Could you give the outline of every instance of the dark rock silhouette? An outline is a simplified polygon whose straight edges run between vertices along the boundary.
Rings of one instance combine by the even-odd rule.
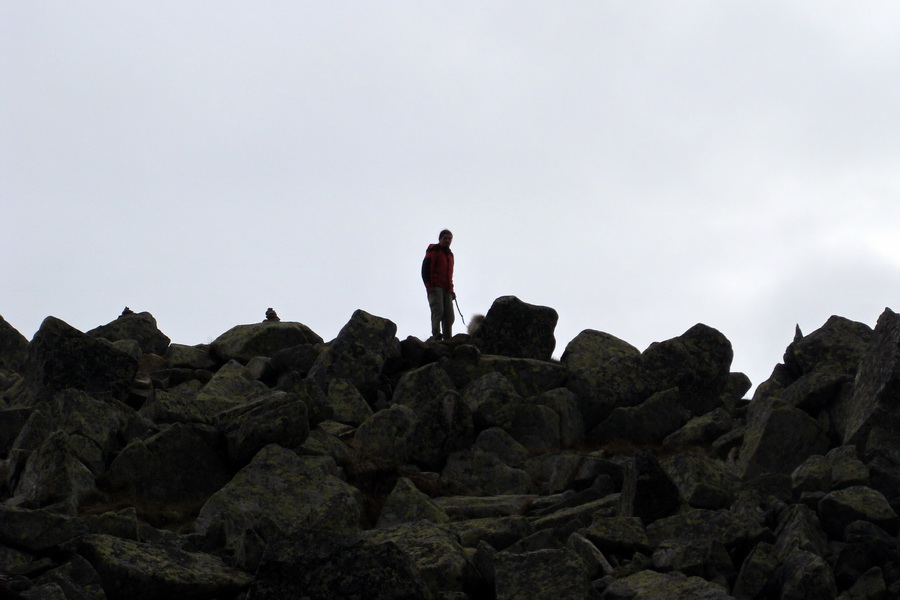
[[[397,339],[393,322],[358,309],[330,343],[301,323],[281,321],[271,308],[264,322],[233,327],[209,345],[172,344],[149,313],[126,311],[114,321],[85,333],[49,316],[30,342],[0,317],[0,576],[5,592],[31,598],[284,598],[470,599],[857,598],[900,598],[900,316],[886,308],[874,328],[836,316],[805,337],[797,328],[773,374],[746,400],[752,382],[731,370],[732,345],[720,332],[702,323],[642,351],[602,331],[585,330],[567,344],[558,362],[552,359],[557,312],[508,296],[497,299],[479,327],[441,343]]]
[[[158,330],[156,321],[150,313],[145,312],[135,313],[126,307],[122,315],[115,320],[85,333],[98,338],[103,338],[112,342],[127,340],[132,340],[137,342],[142,353],[164,355],[170,343],[170,339]]]

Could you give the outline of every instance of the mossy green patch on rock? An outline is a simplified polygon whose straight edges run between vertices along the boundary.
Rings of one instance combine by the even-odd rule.
[[[206,502],[196,520],[195,529],[198,533],[205,534],[215,528],[224,532],[227,546],[234,549],[246,529],[253,528],[266,539],[302,528],[316,528],[340,532],[354,532],[358,530],[361,513],[359,491],[332,475],[323,475],[318,464],[322,457],[302,457],[291,451],[273,444],[262,449],[247,466],[236,474],[233,479]]]
[[[237,325],[214,340],[210,346],[210,353],[223,362],[234,360],[244,363],[257,356],[271,357],[280,350],[303,344],[319,344],[323,342],[322,338],[308,327],[300,323],[292,322],[264,322],[255,324]]]
[[[91,534],[81,537],[78,546],[79,552],[91,563],[100,576],[107,598],[127,598],[135,600],[169,600],[173,598],[216,597],[232,595],[250,584],[253,579],[252,575],[229,567],[219,558],[200,553],[185,552],[171,547],[142,543],[101,534]]]

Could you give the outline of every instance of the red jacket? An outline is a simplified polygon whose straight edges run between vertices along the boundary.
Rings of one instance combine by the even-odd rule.
[[[422,266],[422,277],[427,290],[433,287],[440,287],[452,293],[454,292],[453,285],[454,256],[451,250],[445,250],[438,244],[430,244],[427,249]]]

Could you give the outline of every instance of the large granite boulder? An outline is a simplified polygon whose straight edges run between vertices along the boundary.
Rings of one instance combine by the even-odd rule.
[[[747,428],[739,454],[736,467],[739,475],[745,478],[768,472],[790,474],[811,455],[827,453],[829,445],[828,436],[819,423],[803,411],[787,404],[775,397],[770,397],[751,402],[747,417]]]
[[[594,515],[584,534],[596,547],[606,555],[613,556],[630,556],[637,552],[647,553],[650,549],[649,541],[643,523],[639,517],[621,516],[606,516],[601,514]]]
[[[750,514],[739,513],[728,510],[690,509],[671,516],[660,519],[646,526],[646,531],[651,547],[656,547],[668,540],[699,540],[714,539],[720,542],[730,551],[743,547],[751,547],[762,541],[772,541],[773,536],[771,530],[766,526],[764,513],[755,512]]]
[[[142,435],[153,430],[153,424],[140,418],[134,410],[119,401],[97,399],[82,391],[74,389],[66,389],[56,394],[54,398],[35,407],[12,444],[11,450],[29,453],[37,448],[55,431],[65,432],[77,458],[97,476],[103,475],[112,456],[133,436]]]
[[[641,367],[649,392],[654,393],[673,388],[678,388],[683,406],[694,416],[705,414],[718,406],[722,394],[728,384],[733,352],[730,341],[717,330],[702,324],[697,324],[680,336],[658,343],[651,344],[641,355]]]
[[[164,356],[171,340],[159,330],[155,319],[149,312],[131,313],[126,313],[109,323],[86,332],[86,334],[96,338],[103,338],[111,342],[130,340],[136,341],[142,353]]]
[[[410,370],[403,374],[396,385],[392,398],[393,403],[405,405],[415,410],[425,406],[431,402],[435,396],[451,390],[455,390],[455,386],[446,371],[437,363],[432,363],[416,369]]]
[[[76,517],[40,509],[35,510],[0,504],[0,545],[20,549],[25,552],[36,554],[44,553],[64,544],[86,533],[88,529],[84,521]]]
[[[388,408],[378,411],[359,426],[354,439],[356,450],[363,456],[380,459],[392,462],[403,463],[409,459],[412,447],[412,436],[415,429],[417,420],[414,411],[406,405],[394,405]]]
[[[528,358],[549,361],[555,348],[556,343],[554,332],[558,319],[558,313],[552,308],[528,304],[513,296],[505,296],[496,299],[487,313],[482,324],[472,336],[472,341],[483,353],[518,358]]]
[[[138,498],[180,506],[198,504],[205,500],[229,481],[225,466],[214,447],[215,442],[214,433],[200,425],[177,423],[146,439],[137,439],[124,448],[112,462],[107,473],[107,482],[110,487],[124,490]]]
[[[171,368],[200,369],[208,370],[213,369],[216,364],[214,360],[210,357],[208,347],[204,346],[190,346],[182,344],[170,343],[166,351],[164,357]]]
[[[610,334],[594,330],[584,330],[575,337],[566,347],[560,359],[561,363],[572,371],[597,368],[613,360],[630,357],[635,358],[640,356],[640,351],[630,344]]]
[[[304,344],[322,344],[322,338],[305,325],[295,322],[266,321],[260,323],[235,326],[215,339],[210,346],[210,354],[223,363],[232,360],[245,364],[253,358],[258,356],[271,357],[282,350]]]
[[[78,554],[72,554],[64,563],[41,574],[35,581],[35,586],[27,593],[32,597],[42,597],[53,598],[58,589],[61,598],[102,598],[106,597],[99,574],[87,560]]]
[[[469,408],[456,392],[449,391],[434,398],[418,412],[413,430],[409,439],[411,460],[423,468],[433,471],[439,471],[444,465],[449,454],[472,446],[475,438],[472,414]]]
[[[14,493],[15,502],[19,505],[31,508],[49,508],[67,514],[74,514],[82,502],[96,491],[94,474],[76,457],[76,449],[70,435],[58,429],[29,455],[23,471],[19,477]]]
[[[832,491],[821,499],[818,504],[818,511],[824,528],[834,537],[841,537],[849,524],[855,521],[867,521],[876,524],[892,536],[896,536],[900,527],[900,521],[897,514],[891,507],[883,494],[866,486],[854,486]]]
[[[394,542],[365,538],[358,535],[333,533],[329,531],[302,529],[268,544],[256,574],[256,578],[246,600],[281,600],[287,598],[308,598],[312,600],[343,600],[351,598],[364,598],[374,600],[433,600],[433,595],[412,558]]]
[[[815,512],[803,504],[794,504],[784,509],[778,516],[778,524],[775,530],[775,550],[780,560],[787,558],[794,550],[799,549],[810,552],[819,556],[825,556],[828,551],[828,539]]]
[[[796,549],[783,559],[783,561],[779,566],[781,585],[781,598],[835,598],[838,594],[833,572],[824,558],[817,554],[800,549]]]
[[[557,415],[559,424],[559,442],[561,448],[567,448],[580,447],[585,443],[586,431],[582,415],[576,395],[566,388],[560,387],[529,399],[531,403],[551,409]]]
[[[708,446],[717,439],[733,430],[735,425],[735,420],[728,411],[721,407],[700,416],[692,418],[679,429],[667,436],[663,441],[663,446],[673,450],[698,446]]]
[[[573,392],[578,402],[586,429],[590,431],[605,419],[617,408],[624,408],[634,406],[644,401],[649,395],[648,386],[643,376],[640,354],[627,353],[610,359],[603,363],[570,371],[565,383],[566,387]]]
[[[822,327],[807,335],[796,340],[789,345],[784,356],[784,364],[795,377],[815,371],[828,371],[844,374],[855,374],[861,358],[872,340],[873,332],[870,327],[862,323],[852,321],[842,317],[831,316]]]
[[[690,506],[698,508],[720,509],[730,506],[736,496],[738,488],[738,480],[726,467],[725,463],[695,451],[685,451],[660,461],[662,468],[677,487],[681,498]]]
[[[496,455],[473,448],[456,452],[449,455],[445,466],[441,473],[443,478],[459,484],[477,495],[522,494],[527,494],[533,491],[534,484],[529,475],[523,470],[511,467],[503,463]]]
[[[639,444],[659,444],[668,436],[681,428],[688,419],[690,413],[681,402],[682,396],[678,389],[672,388],[655,394],[636,406],[615,408],[608,417],[588,434],[588,439],[600,444],[613,440],[625,440]]]
[[[558,390],[564,395],[558,396],[549,392],[524,400],[505,376],[494,371],[478,379],[466,390],[465,403],[472,411],[476,431],[499,427],[505,431],[522,446],[534,453],[556,450],[562,446],[561,418],[566,415],[567,435],[568,439],[583,438],[584,432],[577,408],[565,389]],[[577,432],[570,429],[576,421],[579,428]],[[571,404],[566,404],[566,400],[571,400]]]
[[[622,490],[619,500],[619,516],[637,517],[647,524],[675,513],[682,503],[678,487],[664,470],[656,457],[649,450],[639,449],[627,466]]]
[[[592,589],[585,564],[574,552],[568,549],[543,549],[535,551],[520,553],[501,552],[497,555],[495,565],[495,587],[497,600],[557,600],[561,598],[576,600],[592,598]]]
[[[367,540],[377,543],[394,543],[410,558],[431,591],[436,596],[442,592],[463,592],[475,578],[475,570],[466,553],[455,536],[445,529],[426,519],[409,523],[403,523],[391,528],[382,528],[366,531],[363,535]]]
[[[54,317],[47,317],[27,348],[23,372],[29,391],[26,402],[33,402],[52,398],[55,393],[66,388],[75,388],[99,397],[110,397],[124,401],[137,372],[137,361],[126,353],[115,349],[111,344],[80,332],[63,321]]]
[[[747,555],[740,567],[732,589],[733,595],[738,598],[758,598],[777,597],[776,584],[776,573],[780,560],[774,546],[767,542],[760,542],[753,547]]]
[[[394,323],[386,319],[374,316],[361,310],[357,310],[324,352],[318,356],[309,373],[308,377],[319,385],[322,390],[327,392],[331,379],[345,379],[351,382],[371,405],[375,403],[380,385],[382,371],[389,358],[400,356],[399,342],[395,337],[397,328]]]
[[[385,528],[394,527],[400,524],[425,520],[437,523],[447,523],[450,519],[446,512],[415,486],[412,481],[404,477],[399,477],[393,489],[384,502],[376,524],[376,528]]]
[[[864,450],[870,431],[876,426],[897,435],[900,431],[900,342],[900,315],[886,308],[879,318],[869,344],[865,348],[857,375],[852,396],[845,410],[845,418],[842,438],[846,444],[854,444]]]
[[[564,363],[578,366],[572,370],[565,386],[575,393],[581,407],[586,428],[590,431],[610,415],[616,409],[636,406],[654,394],[671,389],[678,390],[678,404],[688,418],[703,415],[718,407],[732,383],[730,369],[733,353],[730,342],[717,330],[702,324],[697,324],[680,336],[650,345],[643,353],[637,354],[633,348],[605,334],[581,334],[585,337],[574,345]]]
[[[91,534],[79,538],[78,552],[88,560],[100,577],[107,598],[130,598],[136,600],[168,600],[172,598],[210,598],[231,596],[248,587],[253,580],[252,575],[227,566],[220,558],[205,554],[185,551],[162,545],[136,542],[107,535]]]
[[[298,449],[306,441],[310,429],[306,404],[294,394],[281,391],[273,391],[259,397],[248,403],[224,411],[216,415],[216,426],[224,437],[228,459],[231,466],[240,468],[246,465],[261,449],[270,444],[276,444],[289,449]]]
[[[373,414],[373,410],[353,384],[348,380],[336,378],[331,380],[327,392],[328,401],[332,408],[334,420],[341,423],[357,426]]]
[[[0,315],[0,371],[6,370],[17,372],[21,370],[28,344],[28,340],[4,319]]]
[[[256,380],[248,369],[236,361],[231,360],[219,369],[208,383],[199,390],[187,407],[192,412],[182,417],[192,421],[209,424],[214,424],[217,416],[220,412],[247,404],[260,396],[268,393],[269,389],[266,385]]]
[[[291,451],[273,444],[265,447],[221,489],[210,497],[201,509],[194,525],[195,532],[206,535],[224,534],[226,547],[236,548],[247,530],[252,529],[265,540],[272,541],[279,536],[305,528],[316,528],[343,533],[352,533],[358,531],[361,512],[360,492],[335,476],[337,467],[332,460],[318,457],[302,457]]]
[[[606,589],[603,596],[604,600],[670,600],[674,598],[697,600],[732,600],[733,597],[729,594],[727,589],[696,576],[688,576],[679,572],[669,573],[660,573],[649,569],[639,571],[612,582]]]
[[[0,460],[7,458],[15,440],[33,413],[34,409],[30,408],[13,408],[9,409],[0,410]]]

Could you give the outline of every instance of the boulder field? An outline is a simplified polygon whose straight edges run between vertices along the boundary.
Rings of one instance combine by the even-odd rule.
[[[806,336],[797,331],[771,376],[754,389],[745,374],[731,372],[732,345],[717,329],[701,324],[642,351],[602,331],[584,330],[553,360],[557,311],[508,296],[496,299],[478,330],[440,343],[397,338],[394,322],[357,310],[333,340],[327,342],[304,324],[273,319],[232,328],[207,345],[173,344],[149,313],[127,311],[108,324],[83,332],[49,316],[30,342],[0,317],[0,597],[61,600],[280,599],[455,600],[900,599],[900,316],[886,308],[874,328],[836,316]]]

